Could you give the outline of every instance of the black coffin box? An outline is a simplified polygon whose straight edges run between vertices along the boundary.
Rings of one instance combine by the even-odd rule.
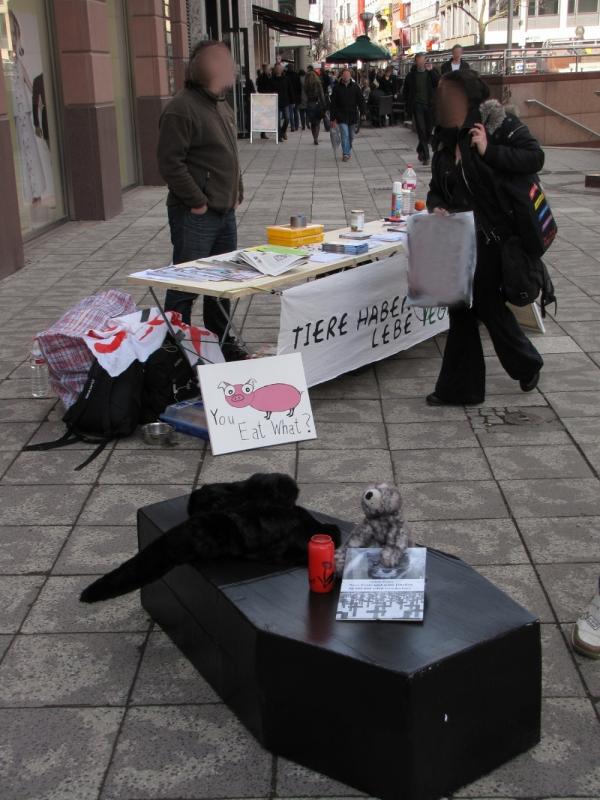
[[[335,622],[338,588],[326,596],[309,593],[305,569],[280,570],[271,566],[231,560],[179,567],[141,591],[142,604],[265,748],[384,800],[422,800],[444,796],[493,769],[539,742],[540,735],[541,669],[539,621],[461,560],[434,550],[428,550],[425,616],[424,623]],[[138,532],[140,549],[186,517],[187,496],[139,509]]]

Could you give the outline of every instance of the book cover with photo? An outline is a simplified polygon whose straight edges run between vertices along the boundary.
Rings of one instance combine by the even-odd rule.
[[[347,552],[336,616],[337,621],[371,620],[392,621],[422,621],[424,616],[426,557],[427,548],[423,547],[412,547],[407,550],[397,567],[391,568],[383,566],[380,561],[381,548],[349,548]]]

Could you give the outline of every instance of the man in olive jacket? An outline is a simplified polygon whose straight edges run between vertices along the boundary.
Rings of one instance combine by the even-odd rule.
[[[161,115],[159,127],[158,160],[159,170],[169,189],[167,203],[174,264],[229,252],[237,248],[237,232],[235,210],[244,197],[237,145],[237,135],[233,112],[224,94],[235,83],[235,66],[229,50],[222,41],[202,41],[193,49],[188,67],[185,86],[170,102]],[[228,320],[215,298],[206,296],[203,303],[204,326],[223,339]],[[190,323],[193,302],[198,295],[168,289],[164,309],[180,311],[184,322]],[[244,358],[247,354],[229,335],[221,344],[226,360]],[[221,301],[224,309],[229,315],[229,301]]]

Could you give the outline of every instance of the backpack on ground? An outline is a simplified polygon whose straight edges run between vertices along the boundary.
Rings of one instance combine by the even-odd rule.
[[[69,408],[63,416],[67,429],[63,436],[57,440],[24,447],[24,451],[45,451],[62,447],[81,441],[99,445],[94,452],[77,467],[75,471],[80,471],[97,457],[112,440],[131,435],[139,424],[142,406],[143,366],[138,360],[133,361],[125,371],[116,377],[111,377],[94,359],[84,386],[77,400]]]
[[[182,348],[169,332],[161,347],[149,356],[144,365],[144,376],[141,402],[142,406],[140,422],[145,423],[156,421],[169,405],[198,396],[199,392],[197,376]]]

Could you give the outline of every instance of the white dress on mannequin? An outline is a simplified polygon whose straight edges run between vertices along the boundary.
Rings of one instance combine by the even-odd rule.
[[[16,133],[18,141],[18,152],[20,157],[23,186],[23,199],[25,203],[31,204],[33,200],[41,198],[46,188],[46,181],[38,147],[38,143],[33,124],[32,113],[32,95],[27,85],[25,69],[18,55],[13,61],[12,80],[13,108]]]

